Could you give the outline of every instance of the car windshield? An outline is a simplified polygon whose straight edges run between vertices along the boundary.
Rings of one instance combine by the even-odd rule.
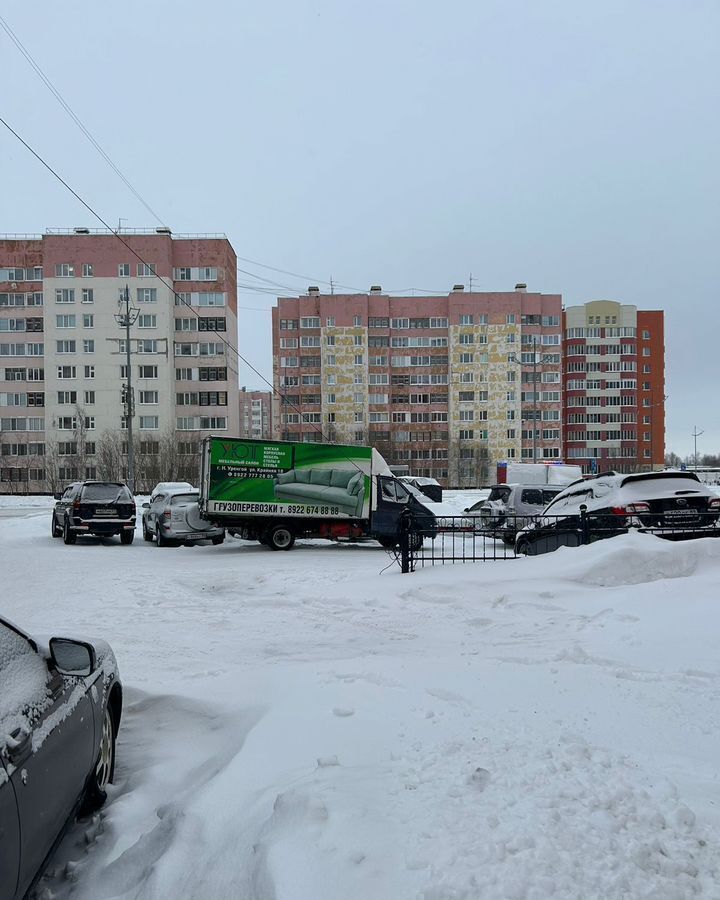
[[[198,499],[198,493],[187,493],[185,494],[181,494],[173,495],[170,499],[171,505],[185,505],[197,503]]]
[[[129,502],[131,498],[128,490],[124,485],[110,483],[106,484],[95,484],[84,486],[82,493],[82,499],[88,501],[110,502],[121,501]]]
[[[506,486],[501,486],[497,487],[493,487],[488,498],[491,501],[501,501],[505,502],[509,496],[510,492],[510,487]]]

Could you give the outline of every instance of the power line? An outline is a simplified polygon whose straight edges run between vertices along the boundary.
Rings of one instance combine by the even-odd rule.
[[[60,176],[58,172],[37,153],[9,124],[1,115],[0,122],[84,207],[110,232],[121,242],[132,255],[136,257],[143,266],[166,287],[169,287],[175,299],[176,305],[184,305],[199,319],[203,318],[194,308],[159,275],[155,272],[154,267],[139,255],[136,250],[127,243],[119,232],[112,229],[108,223]],[[299,407],[286,401],[286,395],[279,392],[274,387],[239,351],[225,336],[214,328],[205,333],[215,334],[226,347],[233,352],[236,358],[243,363],[269,387],[272,393],[278,395],[285,406],[289,406],[297,412],[305,419],[306,414]],[[323,430],[313,422],[306,421],[303,423],[310,426],[326,440]]]
[[[140,202],[161,225],[165,224],[158,214],[152,209],[124,174],[113,161],[73,110],[34,59],[4,18],[0,14],[0,24],[18,49],[62,107],[106,162]]]

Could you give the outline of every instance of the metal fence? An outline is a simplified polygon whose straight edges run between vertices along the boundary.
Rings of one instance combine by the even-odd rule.
[[[418,567],[488,561],[513,560],[526,555],[538,555],[554,551],[561,547],[577,547],[633,531],[652,534],[668,540],[681,541],[705,537],[720,537],[719,511],[691,510],[683,516],[674,516],[664,513],[644,513],[636,515],[606,511],[594,513],[582,508],[577,515],[543,515],[532,517],[506,514],[496,521],[464,515],[438,517],[435,528],[413,517],[410,510],[402,517],[398,542],[398,561],[404,574],[412,572]]]

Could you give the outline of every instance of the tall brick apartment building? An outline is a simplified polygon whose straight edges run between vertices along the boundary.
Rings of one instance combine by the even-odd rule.
[[[279,298],[273,312],[273,370],[275,390],[284,397],[273,405],[273,436],[289,440],[369,443],[379,448],[391,464],[407,464],[415,474],[436,478],[445,484],[465,486],[481,484],[494,477],[494,462],[507,459],[559,459],[562,454],[561,397],[562,302],[560,295],[528,292],[523,284],[508,292],[467,292],[459,284],[447,296],[391,297],[375,286],[366,294],[324,294],[312,287],[305,296]]]
[[[21,237],[0,237],[0,490],[43,490],[79,478],[108,477],[108,454],[114,446],[122,455],[125,425],[121,386],[126,379],[123,333],[116,320],[119,296],[127,287],[138,318],[131,330],[132,378],[135,395],[134,423],[138,460],[149,462],[158,453],[162,437],[171,434],[174,450],[189,456],[201,433],[223,431],[234,434],[238,428],[237,363],[221,338],[225,336],[233,347],[237,344],[236,256],[225,237],[172,235],[167,229],[123,231],[122,236],[130,250],[112,232],[77,229]]]
[[[567,461],[581,464],[585,472],[608,470],[629,471],[664,467],[665,437],[664,313],[660,311],[644,311],[612,301],[593,301],[580,306],[569,307],[563,312],[564,400],[564,455]]]

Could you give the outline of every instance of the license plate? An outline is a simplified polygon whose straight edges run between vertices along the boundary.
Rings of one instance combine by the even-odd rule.
[[[676,509],[674,510],[667,510],[664,514],[666,518],[676,518],[697,517],[697,511],[693,509]]]
[[[97,515],[95,516],[116,517],[117,515],[117,511],[112,509],[97,509],[95,513]]]

